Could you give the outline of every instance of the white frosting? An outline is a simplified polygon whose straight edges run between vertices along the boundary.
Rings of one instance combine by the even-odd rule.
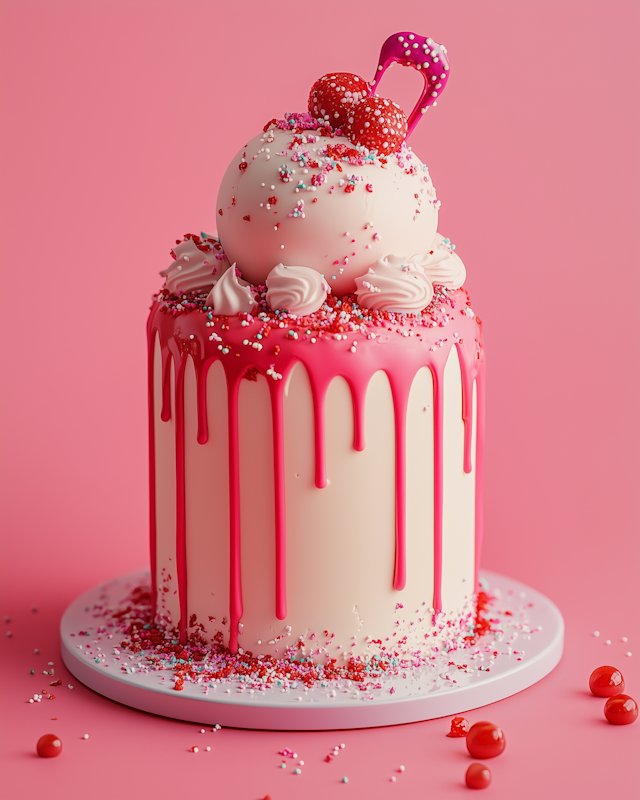
[[[251,287],[241,285],[236,274],[235,262],[215,283],[206,300],[206,304],[213,308],[214,313],[218,315],[231,316],[243,313],[249,313],[254,309],[256,302]]]
[[[325,301],[330,288],[322,275],[314,269],[302,266],[286,266],[280,262],[269,274],[266,279],[266,283],[268,290],[266,296],[267,302],[273,310],[284,310],[293,315],[302,316],[314,313],[319,310]]]
[[[451,289],[458,289],[464,284],[466,277],[466,269],[460,257],[454,252],[449,241],[444,238],[441,234],[437,233],[432,248],[432,252],[415,255],[411,257],[411,261],[419,263],[432,283],[436,283]]]
[[[361,306],[378,311],[396,311],[418,313],[428,306],[433,296],[433,287],[422,266],[412,260],[392,255],[388,255],[376,263],[365,275],[355,279],[358,302]]]
[[[176,258],[168,268],[159,273],[166,278],[165,288],[172,293],[178,295],[188,292],[210,289],[214,281],[213,273],[219,263],[213,250],[207,253],[200,250],[192,239],[187,239],[175,247],[172,251]]]

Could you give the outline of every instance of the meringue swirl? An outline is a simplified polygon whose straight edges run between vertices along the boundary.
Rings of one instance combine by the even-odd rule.
[[[388,255],[376,263],[374,267],[369,269],[367,274],[355,279],[357,289],[356,293],[359,304],[371,310],[418,313],[428,306],[433,296],[433,287],[422,266],[412,260],[392,255]]]
[[[466,269],[461,259],[454,251],[448,239],[437,233],[430,253],[413,255],[410,260],[421,265],[431,282],[441,285],[453,290],[461,288],[466,279]]]
[[[199,249],[196,242],[191,238],[187,238],[171,251],[175,259],[168,268],[159,273],[166,278],[165,288],[170,292],[177,295],[200,290],[204,291],[210,289],[214,281],[213,275],[219,264],[212,245],[205,241],[201,246],[208,251]]]
[[[273,310],[287,311],[290,315],[301,316],[311,314],[319,310],[325,301],[330,288],[322,275],[312,268],[301,266],[289,266],[279,263],[268,275],[266,279],[267,292],[266,297],[267,302]]]
[[[211,307],[216,315],[232,316],[242,313],[250,313],[254,308],[256,304],[251,285],[244,286],[240,284],[236,273],[236,266],[234,262],[214,284],[205,302]]]

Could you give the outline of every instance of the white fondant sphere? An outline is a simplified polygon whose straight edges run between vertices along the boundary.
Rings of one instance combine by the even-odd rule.
[[[378,162],[355,165],[340,160],[341,172],[336,168],[326,173],[326,181],[311,191],[312,177],[322,172],[320,154],[327,145],[342,144],[353,147],[344,137],[320,137],[312,130],[303,134],[318,140],[296,148],[320,163],[318,168],[291,160],[297,149],[289,149],[295,134],[276,128],[252,138],[232,160],[223,178],[217,199],[216,216],[221,244],[229,260],[236,263],[244,279],[255,285],[264,284],[267,275],[280,262],[310,267],[324,275],[334,294],[340,295],[355,291],[355,278],[364,274],[369,267],[388,254],[407,256],[429,250],[435,238],[438,217],[436,196],[428,171],[416,155],[409,151],[400,160],[397,154],[390,155],[385,166]],[[288,183],[281,181],[281,171],[291,170]],[[354,175],[356,179],[353,191],[345,191]],[[414,174],[406,174],[414,166]]]

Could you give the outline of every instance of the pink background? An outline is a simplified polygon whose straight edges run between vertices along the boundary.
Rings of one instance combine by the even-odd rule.
[[[201,737],[196,726],[157,718],[116,705],[79,686],[69,692],[57,642],[57,623],[66,605],[83,590],[147,562],[147,489],[144,325],[148,304],[175,237],[215,226],[215,196],[224,168],[239,144],[274,116],[304,108],[312,81],[332,69],[372,76],[382,40],[397,29],[411,28],[447,44],[453,75],[441,104],[421,122],[410,143],[430,167],[442,206],[440,230],[455,241],[467,267],[474,306],[484,320],[489,363],[485,566],[535,586],[557,602],[567,622],[566,655],[557,670],[534,688],[467,717],[496,721],[507,731],[508,749],[492,767],[494,798],[632,796],[638,785],[637,753],[640,723],[623,729],[605,723],[600,702],[585,691],[590,670],[605,662],[623,669],[629,693],[640,699],[638,454],[639,123],[637,53],[640,7],[636,1],[520,0],[385,4],[329,0],[313,8],[279,0],[246,7],[210,2],[5,2],[0,23],[2,101],[2,309],[3,543],[0,614],[12,617],[2,636],[3,785],[11,798],[111,797],[113,785],[131,796],[212,794],[245,798],[327,797],[336,790],[358,797],[461,796],[468,758],[462,741],[445,739],[446,720],[375,730],[339,733],[289,734],[226,730]],[[407,105],[417,92],[420,77],[399,67],[380,87]],[[41,674],[51,660],[64,683],[55,701],[28,706],[26,699],[48,685]],[[34,757],[35,741],[50,730],[64,738],[65,753],[53,762]],[[293,747],[307,763],[300,777],[279,768],[281,748]],[[330,746],[341,741],[348,745],[333,765],[322,761]],[[395,785],[388,778],[401,762],[408,768]],[[211,753],[190,754],[191,745],[212,746]]]

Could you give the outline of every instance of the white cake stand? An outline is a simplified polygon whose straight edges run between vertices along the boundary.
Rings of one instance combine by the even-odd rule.
[[[329,686],[304,689],[249,691],[239,683],[216,684],[211,688],[185,682],[183,691],[174,691],[169,669],[145,674],[123,672],[111,649],[123,638],[115,634],[110,641],[104,634],[91,654],[85,643],[91,639],[76,636],[79,631],[88,631],[95,642],[97,634],[96,608],[119,603],[135,587],[149,582],[149,570],[140,570],[92,589],[75,600],[64,613],[61,623],[61,647],[64,663],[72,674],[88,687],[106,697],[136,709],[180,720],[242,728],[278,730],[336,730],[394,725],[431,719],[469,711],[511,696],[533,685],[553,670],[563,656],[564,622],[559,610],[550,600],[535,590],[507,577],[484,571],[481,576],[493,592],[501,596],[501,605],[511,609],[510,626],[501,640],[490,645],[498,652],[498,657],[483,653],[471,659],[468,649],[449,654],[441,667],[425,667],[407,673],[407,677],[384,677],[381,689],[363,692],[351,681],[343,680]],[[447,665],[448,661],[471,664],[471,674]]]

